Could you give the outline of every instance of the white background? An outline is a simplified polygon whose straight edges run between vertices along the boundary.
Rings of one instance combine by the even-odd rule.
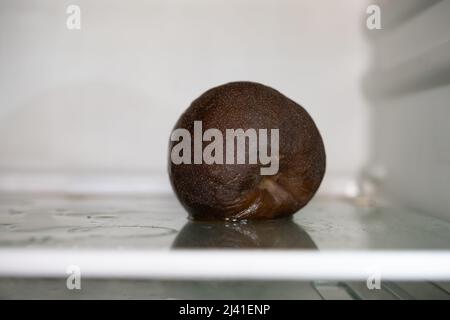
[[[165,173],[168,136],[178,117],[192,100],[211,87],[231,81],[250,80],[272,86],[305,107],[315,120],[324,138],[327,154],[327,178],[334,175],[355,176],[364,164],[368,147],[367,107],[361,92],[361,77],[368,59],[364,34],[367,3],[363,1],[278,1],[211,1],[207,0],[177,1],[10,1],[0,3],[0,171],[8,173],[25,170],[58,170]],[[69,31],[66,27],[66,8],[70,3],[81,6],[81,30]]]

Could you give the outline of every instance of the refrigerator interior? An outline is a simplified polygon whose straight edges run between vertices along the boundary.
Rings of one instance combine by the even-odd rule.
[[[0,276],[0,298],[9,298],[279,299],[379,299],[450,298],[450,143],[450,127],[446,123],[450,116],[450,0],[342,1],[205,1],[76,1],[81,11],[81,29],[71,30],[65,25],[71,1],[6,1],[0,4]],[[236,80],[252,80],[272,86],[304,106],[314,119],[324,139],[327,156],[327,172],[316,197],[290,220],[207,222],[192,222],[172,192],[166,172],[168,139],[174,123],[189,103],[210,87]],[[369,30],[366,24],[370,4],[381,8],[381,30]],[[74,267],[81,272],[81,290],[69,290],[66,283]],[[369,286],[379,280],[379,289]]]

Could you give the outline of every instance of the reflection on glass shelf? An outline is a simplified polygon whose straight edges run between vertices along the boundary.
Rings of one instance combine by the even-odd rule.
[[[0,198],[0,248],[37,248],[41,249],[64,248],[93,249],[158,249],[167,250],[171,248],[230,248],[301,249],[336,250],[433,250],[450,249],[450,223],[418,212],[393,206],[379,206],[350,199],[317,197],[291,219],[260,222],[238,222],[199,223],[189,221],[185,212],[172,194],[157,194],[145,196],[104,196],[10,195],[2,194]]]
[[[309,235],[296,223],[290,218],[265,221],[245,221],[227,222],[204,222],[188,221],[178,234],[173,244],[173,248],[179,249],[182,248],[196,249],[205,248],[225,248],[229,249],[233,248],[260,249],[264,248],[273,249],[317,249],[316,245]]]

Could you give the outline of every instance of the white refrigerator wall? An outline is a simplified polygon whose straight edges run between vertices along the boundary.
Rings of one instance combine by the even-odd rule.
[[[3,0],[0,6],[0,172],[73,170],[77,171],[142,172],[165,173],[168,138],[175,121],[192,100],[211,87],[231,81],[244,80],[256,81],[272,86],[304,106],[315,120],[324,138],[327,154],[327,179],[336,176],[355,177],[364,165],[368,148],[368,110],[361,88],[361,78],[368,62],[367,41],[364,34],[367,3],[363,1],[348,0],[272,1],[261,0],[241,1],[180,0],[132,1],[29,1]],[[66,26],[66,7],[76,3],[81,9],[81,30],[68,30]]]
[[[450,220],[450,127],[448,123],[450,114],[450,0],[433,0],[429,1],[415,0],[375,1],[380,5],[384,22],[383,31],[375,33],[367,32],[372,54],[371,66],[364,79],[364,89],[370,101],[371,144],[370,155],[372,171],[382,180],[382,190],[393,199],[412,208]]]

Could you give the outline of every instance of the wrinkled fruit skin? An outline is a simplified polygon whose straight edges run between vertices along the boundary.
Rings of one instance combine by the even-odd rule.
[[[260,164],[172,164],[170,157],[170,151],[176,142],[170,142],[168,171],[172,186],[180,202],[189,213],[191,218],[197,220],[262,219],[269,219],[285,217],[293,214],[306,205],[317,191],[325,173],[326,157],[322,138],[311,117],[302,107],[279,92],[261,84],[249,82],[233,82],[210,89],[195,100],[179,119],[174,128],[186,128],[193,135],[193,124],[200,119],[203,123],[203,132],[210,128],[217,128],[225,135],[225,129],[258,129],[262,128],[273,129],[279,128],[279,172],[274,175],[260,175]],[[204,146],[210,142],[204,142]]]

